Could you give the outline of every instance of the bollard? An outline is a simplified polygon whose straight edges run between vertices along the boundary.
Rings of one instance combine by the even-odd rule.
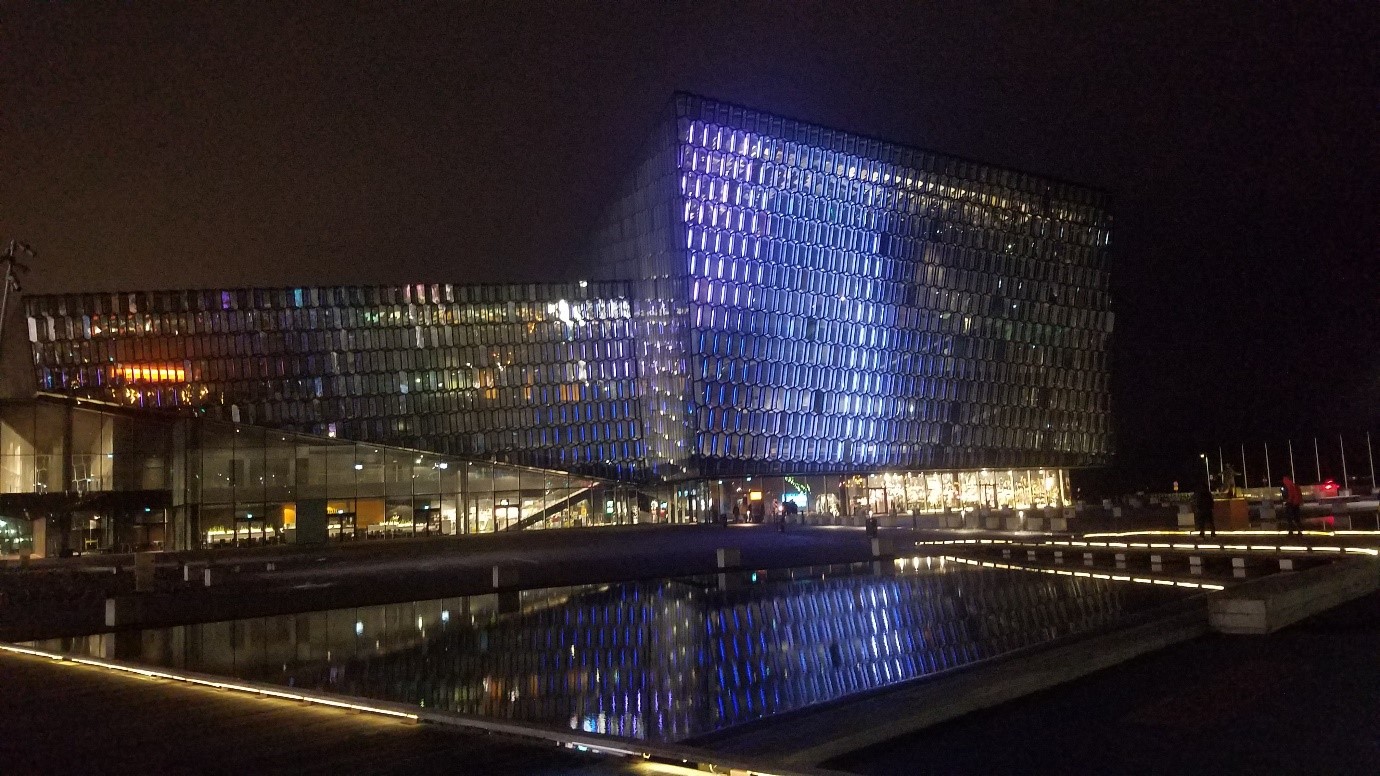
[[[226,571],[224,568],[207,565],[202,571],[203,587],[210,587],[224,583],[226,578]]]
[[[492,587],[496,589],[500,588],[517,586],[519,578],[518,567],[510,564],[497,564],[492,567]]]
[[[1034,561],[1038,558],[1035,550],[1027,550],[1027,561]]]
[[[134,613],[133,603],[130,599],[109,598],[105,600],[105,626],[112,628],[128,624]]]
[[[1152,571],[1162,571],[1163,567],[1162,556],[1157,554],[1153,554],[1150,556],[1151,568]]]
[[[1296,570],[1295,560],[1291,558],[1279,558],[1279,567],[1281,571],[1292,571]]]
[[[1202,575],[1203,571],[1203,558],[1199,556],[1190,556],[1189,559],[1190,574],[1195,575]]]
[[[1003,548],[1001,551],[1001,557],[1007,559],[1011,559],[1011,550],[1008,548]]]
[[[741,557],[741,549],[737,548],[718,548],[716,551],[716,566],[720,569],[738,568],[742,566]]]
[[[1084,566],[1091,566],[1095,565],[1094,554],[1090,552],[1084,552],[1083,555]]]
[[[135,592],[149,592],[153,590],[155,585],[155,554],[151,552],[140,552],[135,554],[134,572]]]
[[[1055,550],[1054,553],[1054,564],[1063,564],[1063,550]]]
[[[1115,553],[1115,567],[1119,569],[1125,569],[1127,566],[1127,557],[1125,553]]]

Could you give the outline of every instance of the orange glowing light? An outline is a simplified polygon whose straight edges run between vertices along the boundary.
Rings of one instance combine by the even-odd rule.
[[[141,366],[119,366],[119,372],[126,382],[186,382],[186,373],[183,367],[168,365],[145,365]]]

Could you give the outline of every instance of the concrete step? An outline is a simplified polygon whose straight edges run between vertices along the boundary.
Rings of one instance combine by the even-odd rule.
[[[1282,574],[1243,584],[1217,594],[1209,602],[1209,623],[1215,631],[1232,634],[1267,634],[1348,601],[1380,589],[1380,562],[1367,558],[1350,558],[1296,573]]]

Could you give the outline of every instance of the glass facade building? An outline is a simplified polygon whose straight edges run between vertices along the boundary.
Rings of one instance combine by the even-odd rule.
[[[148,413],[61,396],[0,402],[0,555],[52,556],[63,552],[212,548],[226,546],[308,543],[630,523],[639,520],[633,493],[616,483],[557,471],[475,461],[428,452],[279,431],[251,425]]]
[[[827,129],[690,95],[679,95],[673,125],[659,134],[650,158],[602,234],[611,276],[629,281],[646,328],[658,332],[657,359],[686,370],[668,403],[684,412],[662,436],[689,472],[701,475],[1096,465],[1111,455],[1106,347],[1113,325],[1106,268],[1111,226],[1104,195],[1086,188]],[[676,318],[672,326],[656,325],[664,314]]]
[[[148,408],[195,410],[210,417],[323,436],[423,449],[434,452],[632,479],[643,456],[635,406],[636,366],[628,302],[620,284],[573,284],[468,286],[436,285],[152,292],[39,296],[26,299],[40,389]]]
[[[1065,504],[1067,468],[1106,464],[1112,451],[1107,347],[1113,326],[1107,268],[1111,221],[1105,195],[1085,187],[833,130],[691,95],[678,95],[623,191],[590,233],[595,280],[539,285],[330,287],[36,296],[25,299],[39,389],[142,407],[171,408],[262,427],[646,483],[685,483],[674,495],[691,509],[726,510],[721,479],[773,476],[786,497],[789,478],[819,478],[812,492],[833,495],[838,508],[878,509],[875,493],[860,501],[847,488],[881,489],[887,509],[973,504]]]

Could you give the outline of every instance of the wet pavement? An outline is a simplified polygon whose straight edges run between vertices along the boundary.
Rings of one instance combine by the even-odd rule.
[[[1269,636],[1209,636],[1168,648],[1074,682],[829,761],[826,767],[864,774],[1120,773],[1303,774],[1374,774],[1380,757],[1380,596],[1373,593]]]
[[[10,776],[37,774],[355,774],[507,773],[600,775],[641,773],[637,763],[559,748],[547,743],[478,733],[342,710],[106,671],[98,668],[0,652],[0,772]]]

